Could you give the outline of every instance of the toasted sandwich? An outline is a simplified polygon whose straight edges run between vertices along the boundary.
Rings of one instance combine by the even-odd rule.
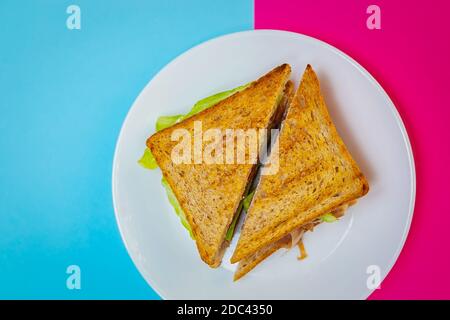
[[[229,243],[229,238],[230,227],[235,224],[242,206],[242,201],[254,176],[257,167],[257,163],[205,163],[201,161],[195,161],[191,163],[179,162],[174,162],[172,153],[178,142],[173,140],[173,135],[178,129],[183,130],[195,139],[196,131],[196,124],[201,123],[202,132],[212,129],[224,132],[228,129],[236,130],[259,129],[269,129],[279,123],[287,105],[294,92],[293,86],[289,79],[291,69],[289,65],[283,64],[250,84],[246,88],[235,93],[207,109],[158,132],[151,136],[147,141],[147,145],[162,172],[163,177],[171,189],[183,212],[197,246],[201,259],[211,267],[216,267],[220,264],[225,250]],[[198,147],[204,152],[207,147],[207,143],[204,139]],[[258,141],[258,151],[268,141]],[[226,136],[220,138],[220,144],[225,143]]]
[[[339,217],[346,208],[368,192],[369,188],[367,181],[339,135],[330,117],[323,97],[320,91],[319,81],[312,67],[308,65],[281,126],[281,130],[277,140],[279,153],[279,169],[276,175],[262,175],[249,207],[237,246],[231,259],[232,263],[239,263],[234,278],[236,280],[242,277],[262,261],[280,248],[289,248],[297,244],[304,233],[323,221],[325,216]]]

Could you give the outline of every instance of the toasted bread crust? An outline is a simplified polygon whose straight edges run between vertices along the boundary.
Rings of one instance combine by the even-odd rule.
[[[156,133],[147,140],[147,145],[152,152],[163,174],[173,191],[181,206],[192,229],[200,255],[203,261],[212,267],[217,267],[222,259],[225,235],[238,208],[249,180],[254,173],[255,164],[176,164],[172,162],[171,153],[179,141],[171,141],[171,134],[178,129],[185,129],[189,131],[191,137],[193,137],[194,121],[201,121],[203,132],[211,128],[223,130],[230,129],[261,129],[270,127],[277,113],[277,99],[282,94],[290,73],[290,66],[285,64],[278,67],[251,84],[248,88],[231,96],[212,107],[177,124]],[[203,141],[202,150],[209,144]]]
[[[287,246],[288,244],[288,239],[282,238],[258,250],[248,257],[244,259],[242,259],[239,263],[233,279],[235,282],[241,278],[253,269],[260,263],[268,257],[278,250]]]
[[[321,93],[318,78],[309,64],[305,71],[300,85],[288,111],[279,136],[279,159],[280,169],[276,175],[262,177],[257,189],[245,221],[237,247],[230,261],[235,263],[249,257],[257,251],[278,240],[298,227],[346,203],[354,200],[366,194],[369,189],[367,181],[348,151],[333,124]]]
[[[234,275],[234,281],[237,281],[253,269],[263,261],[271,255],[278,250],[282,248],[291,249],[292,247],[297,245],[292,238],[291,234],[289,234],[280,239],[265,246],[261,248],[255,252],[251,255],[239,261],[238,267]],[[349,206],[354,204],[356,200],[344,204],[332,210],[332,214],[336,216],[343,216],[348,207]],[[312,231],[316,226],[322,222],[317,223],[305,222],[307,223],[297,228],[303,229],[303,232]]]

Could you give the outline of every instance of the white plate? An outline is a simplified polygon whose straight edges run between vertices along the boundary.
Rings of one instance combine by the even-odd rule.
[[[147,85],[136,100],[125,120],[117,143],[114,161],[112,186],[115,212],[120,231],[131,258],[145,279],[165,299],[312,299],[316,298],[335,299],[364,299],[371,293],[373,288],[367,285],[370,275],[376,276],[371,266],[379,267],[381,279],[385,277],[395,262],[405,241],[412,218],[415,195],[415,174],[413,157],[405,128],[390,98],[369,73],[357,63],[339,50],[318,40],[299,34],[280,31],[259,30],[231,34],[208,41],[189,50],[164,67]],[[338,129],[349,149],[369,180],[370,193],[349,209],[347,215],[339,222],[321,225],[313,232],[306,235],[305,244],[310,257],[300,262],[296,258],[298,254],[296,249],[278,251],[237,283],[232,281],[234,266],[228,262],[237,238],[227,252],[221,267],[212,270],[200,260],[194,243],[189,237],[170,206],[160,182],[160,170],[149,171],[142,168],[136,162],[143,152],[147,137],[153,133],[157,116],[184,113],[198,100],[211,94],[243,84],[255,79],[274,67],[285,62],[292,66],[292,79],[297,83],[306,65],[310,63],[318,74],[326,101]]]

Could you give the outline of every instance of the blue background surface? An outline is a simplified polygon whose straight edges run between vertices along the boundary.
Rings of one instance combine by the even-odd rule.
[[[252,0],[200,1],[108,1],[104,0],[36,1],[1,0],[0,5],[0,298],[59,298],[63,299],[120,298],[148,299],[158,297],[139,274],[128,255],[120,237],[113,212],[111,190],[111,172],[115,143],[122,123],[135,98],[151,78],[172,59],[194,45],[219,35],[253,28],[253,4]],[[66,267],[72,264],[80,265],[82,275],[81,290],[67,290],[66,285]],[[66,26],[66,8],[73,3],[81,8],[81,30],[69,30]]]

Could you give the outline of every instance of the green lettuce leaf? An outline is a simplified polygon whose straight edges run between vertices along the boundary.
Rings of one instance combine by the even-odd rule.
[[[161,116],[157,119],[156,126],[156,131],[160,131],[164,129],[172,126],[178,122],[181,121],[184,116],[182,115],[176,115],[172,116]]]
[[[235,228],[241,212],[243,204],[243,201],[241,201],[241,202],[233,219],[233,220],[228,229],[224,240],[231,241],[232,238],[234,233]]]
[[[329,213],[325,214],[321,216],[321,221],[325,222],[330,223],[337,221],[337,219],[333,214]]]
[[[234,217],[232,223],[231,223],[226,235],[225,239],[229,241],[231,241],[234,231],[242,209],[242,206],[247,212],[255,192],[255,190],[254,190],[248,194],[241,202],[239,207],[238,208],[237,213]]]
[[[144,153],[140,159],[138,161],[139,164],[143,167],[150,170],[155,169],[158,167],[157,163],[149,148],[144,149]]]
[[[248,211],[250,205],[255,192],[255,190],[254,190],[248,194],[244,199],[243,202],[243,206],[246,211]]]
[[[243,90],[248,87],[251,83],[248,83],[248,84],[240,86],[236,88],[218,93],[211,96],[205,98],[197,102],[192,108],[189,113],[186,114],[183,118],[183,120],[213,106],[214,105],[227,98],[235,93],[240,91]]]
[[[174,208],[177,215],[179,217],[182,224],[189,232],[190,235],[193,240],[195,238],[194,237],[190,226],[186,218],[185,214],[180,205],[173,191],[169,185],[166,179],[163,177],[161,180],[161,182],[166,191],[169,201],[173,208]]]

